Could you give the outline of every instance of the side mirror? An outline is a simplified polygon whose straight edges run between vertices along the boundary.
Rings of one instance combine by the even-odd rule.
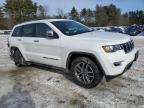
[[[47,30],[46,33],[47,37],[54,37],[54,31],[52,30]]]

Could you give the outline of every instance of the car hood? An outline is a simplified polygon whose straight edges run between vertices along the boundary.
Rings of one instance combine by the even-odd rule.
[[[106,32],[92,31],[94,32],[91,32],[80,34],[73,36],[73,38],[83,40],[92,41],[96,41],[99,42],[97,41],[104,42],[118,42],[122,43],[130,41],[130,36],[128,35],[118,33]]]

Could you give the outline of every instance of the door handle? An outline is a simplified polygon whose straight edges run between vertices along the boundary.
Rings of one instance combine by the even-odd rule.
[[[34,40],[34,42],[39,42],[39,40]]]
[[[17,39],[17,41],[21,41],[21,39]]]

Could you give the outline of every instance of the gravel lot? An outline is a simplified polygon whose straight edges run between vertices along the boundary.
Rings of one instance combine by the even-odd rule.
[[[0,108],[144,108],[144,38],[135,38],[136,47],[140,50],[140,55],[138,61],[134,63],[133,67],[123,75],[109,82],[103,80],[100,85],[95,88],[91,89],[85,89],[78,86],[71,81],[68,75],[61,71],[34,65],[27,67],[23,67],[19,68],[15,67],[14,63],[11,61],[8,54],[6,42],[7,42],[7,36],[0,36]]]

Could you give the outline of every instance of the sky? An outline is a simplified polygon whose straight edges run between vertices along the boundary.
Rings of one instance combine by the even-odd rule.
[[[124,13],[129,11],[140,10],[144,10],[144,0],[34,0],[32,1],[39,3],[37,4],[45,5],[43,6],[47,7],[48,13],[51,15],[56,15],[57,13],[58,8],[62,9],[64,13],[66,13],[70,11],[73,6],[75,6],[75,8],[79,11],[83,8],[88,8],[95,9],[95,8],[97,4],[99,5],[103,5],[102,6],[111,4],[111,3],[116,5],[119,9],[120,7],[123,14]],[[0,0],[0,4],[2,5],[5,1],[6,0]]]

